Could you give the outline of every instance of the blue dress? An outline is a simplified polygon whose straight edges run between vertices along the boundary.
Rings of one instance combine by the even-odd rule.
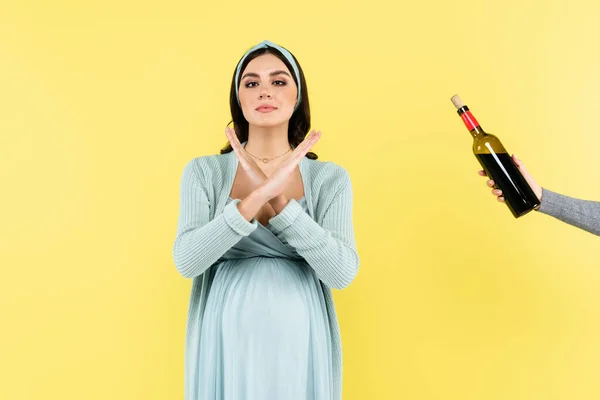
[[[269,225],[264,226],[259,223],[257,229],[228,250],[219,260],[204,311],[198,359],[198,400],[305,400],[310,399],[327,400],[333,398],[331,335],[323,289],[313,270],[281,236],[277,236]],[[306,202],[303,197],[299,203],[306,212]]]

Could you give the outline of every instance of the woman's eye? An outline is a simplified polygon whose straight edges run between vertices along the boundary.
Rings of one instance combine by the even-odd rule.
[[[251,82],[247,82],[245,85],[246,88],[250,88],[254,87],[259,84],[258,83],[254,81],[249,81]]]
[[[281,86],[285,86],[287,83],[285,81],[277,80],[273,82],[274,85]]]

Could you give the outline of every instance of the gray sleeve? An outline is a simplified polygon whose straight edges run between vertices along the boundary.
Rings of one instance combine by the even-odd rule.
[[[538,211],[556,218],[562,221],[587,231],[596,235],[600,235],[600,202],[589,201],[577,199],[562,195],[543,188],[542,200],[541,205]]]

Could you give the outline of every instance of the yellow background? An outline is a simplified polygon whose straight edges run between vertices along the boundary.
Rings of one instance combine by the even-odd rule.
[[[576,197],[600,200],[598,157],[600,101],[599,3],[584,0],[533,2],[435,1],[354,3],[343,1],[261,2],[103,1],[12,1],[0,4],[0,262],[1,268],[0,399],[181,399],[183,391],[183,350],[190,281],[179,276],[170,258],[178,211],[179,182],[183,167],[192,157],[214,153],[225,143],[223,128],[229,120],[228,97],[231,74],[242,53],[265,38],[286,46],[299,58],[308,80],[314,127],[324,132],[315,150],[322,160],[333,160],[350,170],[355,192],[355,227],[362,270],[350,288],[335,294],[344,343],[344,399],[512,399],[600,399],[600,270],[598,238],[536,212],[517,220],[488,193],[471,150],[471,138],[448,99],[458,92],[487,131],[498,134],[508,151],[517,153],[542,186]]]

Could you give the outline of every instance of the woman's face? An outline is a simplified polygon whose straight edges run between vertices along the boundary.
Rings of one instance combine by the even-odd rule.
[[[278,126],[289,121],[295,109],[297,98],[297,86],[292,77],[291,73],[283,62],[275,56],[267,53],[251,60],[241,75],[239,90],[239,98],[243,114],[249,125],[264,127]]]

